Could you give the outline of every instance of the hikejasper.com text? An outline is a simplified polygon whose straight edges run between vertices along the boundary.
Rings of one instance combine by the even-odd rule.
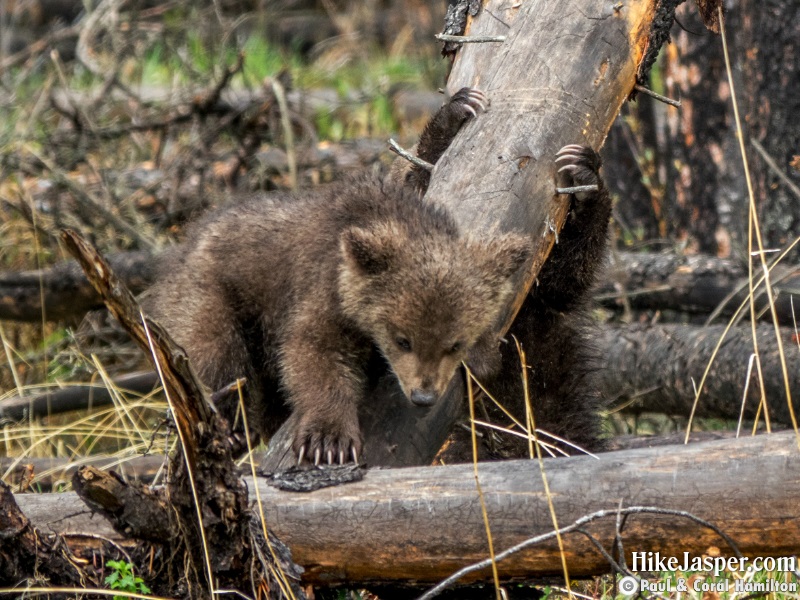
[[[767,571],[793,572],[797,570],[796,557],[756,557],[752,558],[744,557],[739,558],[733,557],[691,556],[689,552],[684,552],[682,557],[672,556],[662,556],[660,552],[633,552],[631,570],[635,572],[678,572],[695,572],[700,571],[713,572],[714,576],[719,576],[722,572]]]

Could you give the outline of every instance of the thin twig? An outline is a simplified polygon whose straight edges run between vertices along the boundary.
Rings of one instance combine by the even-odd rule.
[[[104,536],[97,534],[78,532],[66,532],[61,534],[61,537],[66,538],[70,537],[75,538],[81,538],[97,540],[107,543],[113,547],[125,557],[128,563],[133,564],[133,561],[129,553],[119,544],[113,540]]]
[[[639,84],[633,86],[635,90],[650,96],[657,100],[677,108],[681,107],[681,100],[675,100],[657,93]]]
[[[391,150],[413,164],[429,171],[433,171],[434,165],[410,153],[401,147],[395,140],[390,138],[388,142]]]
[[[527,548],[549,540],[566,533],[577,532],[586,525],[599,519],[621,515],[644,514],[656,514],[686,518],[698,524],[711,530],[722,538],[732,550],[737,558],[741,559],[742,555],[734,541],[717,526],[688,512],[657,507],[634,506],[620,509],[605,509],[583,516],[572,523],[557,530],[527,539],[497,554],[494,558],[496,563]],[[432,588],[416,600],[430,600],[460,579],[469,574],[489,567],[492,563],[490,559],[485,559],[461,569]]]
[[[506,40],[506,36],[502,35],[496,36],[466,36],[446,34],[436,34],[435,38],[439,41],[455,43],[489,43],[494,42],[501,43]]]
[[[590,185],[584,185],[568,187],[557,187],[555,191],[559,194],[572,194],[583,193],[598,192],[600,187],[596,184],[592,184]]]
[[[786,174],[777,164],[774,160],[758,141],[754,139],[749,140],[753,146],[758,152],[764,160],[767,165],[787,186],[792,193],[800,200],[800,189]]]

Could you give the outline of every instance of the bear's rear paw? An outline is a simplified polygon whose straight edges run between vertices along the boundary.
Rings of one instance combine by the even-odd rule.
[[[576,186],[601,185],[599,170],[601,166],[601,158],[593,149],[587,146],[573,145],[565,145],[557,154],[555,161],[558,168],[558,187],[563,188]],[[591,197],[598,192],[579,192],[573,195],[581,202]]]
[[[326,419],[321,419],[314,415],[304,415],[299,421],[293,440],[293,448],[298,459],[297,464],[302,464],[305,460],[319,466],[324,460],[329,466],[337,462],[342,465],[348,462],[358,463],[362,445],[360,430],[356,416],[349,418],[341,417],[333,421]]]
[[[467,87],[463,87],[455,94],[451,98],[449,102],[449,109],[453,111],[453,115],[461,122],[465,121],[476,116],[480,112],[485,111],[489,103],[487,96],[479,89]]]

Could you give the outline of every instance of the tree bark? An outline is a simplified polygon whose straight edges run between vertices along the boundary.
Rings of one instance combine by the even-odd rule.
[[[369,471],[362,481],[304,494],[278,491],[261,480],[247,482],[251,490],[258,484],[266,518],[275,532],[289,543],[295,560],[306,568],[302,581],[322,585],[380,582],[433,583],[470,564],[488,557],[486,533],[471,464]],[[800,518],[796,509],[800,499],[800,459],[794,432],[745,438],[608,453],[595,457],[545,459],[544,463],[559,528],[595,511],[608,510],[608,515],[584,527],[611,553],[615,534],[616,511],[620,507],[645,506],[684,511],[713,524],[730,537],[744,556],[788,556],[800,553]],[[480,479],[496,552],[554,529],[537,461],[519,460],[479,464]],[[630,552],[658,551],[664,556],[701,555],[714,545],[727,557],[734,554],[726,541],[709,528],[682,516],[646,514],[628,516],[623,522],[622,537],[628,566],[632,564]],[[563,573],[557,541],[551,539],[498,562],[500,577],[530,579]],[[586,576],[609,572],[609,564],[582,534],[572,533],[563,535],[570,576]],[[39,527],[64,528],[58,517],[76,511],[75,495],[61,493],[58,511],[33,508],[54,495],[20,495],[16,499]],[[460,581],[490,580],[492,571],[486,568]],[[81,527],[74,519],[69,527]]]
[[[721,40],[704,28],[693,4],[686,2],[677,11],[682,27],[673,27],[673,41],[660,60],[660,78],[654,71],[653,86],[683,104],[678,110],[641,95],[615,130],[613,147],[606,154],[610,188],[626,200],[618,206],[621,227],[628,230],[628,234],[646,240],[657,237],[681,240],[693,249],[721,256],[747,255],[749,204]],[[800,170],[791,164],[800,144],[800,54],[796,42],[800,33],[800,7],[797,3],[774,0],[767,2],[725,2],[727,39],[750,169],[766,247],[783,247],[794,240],[800,220]],[[642,194],[641,181],[646,182],[647,192]],[[763,153],[752,142],[760,143]]]
[[[90,565],[86,567],[79,564],[61,538],[48,535],[37,528],[29,519],[20,508],[7,484],[0,481],[0,587],[13,586],[26,581],[52,586],[84,587],[88,586],[101,587],[100,573]]]
[[[598,343],[606,360],[600,370],[601,384],[606,398],[637,398],[627,410],[664,413],[689,417],[695,400],[694,386],[699,386],[704,372],[723,333],[725,326],[696,327],[681,325],[662,325],[649,327],[606,327]],[[754,419],[761,396],[757,369],[754,364],[748,380],[748,365],[754,350],[750,327],[739,327],[730,330],[711,367],[697,405],[696,416],[737,419],[742,411],[745,419]],[[770,324],[757,327],[758,347],[770,421],[789,425],[793,422],[784,387],[784,381],[774,329]],[[794,414],[800,414],[800,350],[795,330],[782,327],[781,333],[787,365]],[[744,409],[742,403],[746,386],[747,391]]]

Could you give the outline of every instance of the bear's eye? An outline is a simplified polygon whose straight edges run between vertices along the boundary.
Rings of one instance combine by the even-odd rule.
[[[459,341],[460,342],[456,342],[449,348],[449,353],[454,354],[460,351],[463,347],[463,343]]]
[[[410,341],[406,338],[401,336],[397,336],[395,340],[396,344],[402,351],[407,352],[411,352],[411,345]]]

